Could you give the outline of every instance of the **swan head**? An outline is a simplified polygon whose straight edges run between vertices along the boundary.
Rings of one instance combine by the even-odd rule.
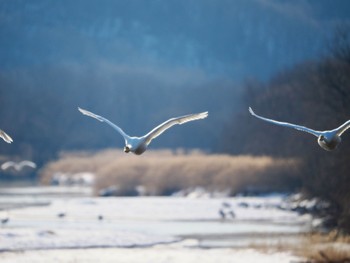
[[[125,153],[129,153],[131,150],[129,145],[128,145],[124,147],[124,151]]]
[[[324,135],[320,135],[318,139],[319,142],[326,143],[326,137]]]

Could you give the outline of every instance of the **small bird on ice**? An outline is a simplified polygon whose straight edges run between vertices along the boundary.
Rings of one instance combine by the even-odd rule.
[[[132,137],[128,135],[119,127],[107,119],[103,117],[78,107],[78,110],[83,114],[89,116],[98,120],[106,123],[112,127],[122,135],[125,141],[125,145],[124,150],[125,153],[133,152],[134,154],[139,155],[146,151],[147,147],[153,139],[157,137],[161,134],[166,130],[174,125],[178,124],[182,124],[187,122],[206,118],[208,116],[208,112],[204,112],[196,114],[191,114],[183,116],[172,118],[164,122],[156,127],[144,136],[138,137]]]
[[[8,223],[10,219],[9,214],[6,210],[5,215],[1,216],[0,219],[1,225],[4,225]]]
[[[13,142],[12,138],[2,130],[0,130],[0,136],[5,142],[9,143]]]
[[[317,131],[303,126],[292,124],[285,122],[276,121],[271,119],[265,118],[258,115],[253,111],[251,107],[249,107],[249,111],[252,115],[265,121],[270,122],[274,124],[292,128],[312,134],[317,137],[318,137],[318,143],[324,150],[331,151],[337,148],[341,141],[341,137],[340,137],[350,126],[350,120],[347,121],[339,127],[332,130],[321,131]]]

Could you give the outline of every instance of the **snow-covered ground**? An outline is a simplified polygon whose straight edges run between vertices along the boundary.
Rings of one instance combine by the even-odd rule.
[[[251,249],[237,249],[225,248],[209,249],[187,248],[177,244],[177,246],[172,245],[151,247],[146,249],[140,248],[127,249],[123,248],[93,249],[78,249],[74,250],[70,249],[37,251],[28,251],[17,253],[11,253],[7,252],[0,254],[1,263],[37,263],[60,262],[75,262],[94,263],[98,262],[109,263],[177,263],[210,263],[214,262],[223,263],[280,263],[301,262],[301,259],[286,252],[261,252]]]
[[[216,259],[220,262],[252,262],[251,258],[259,258],[259,262],[288,262],[296,258],[287,253],[262,253],[248,248],[252,244],[268,244],[284,242],[297,242],[297,233],[309,232],[311,219],[307,216],[301,217],[296,213],[280,209],[285,201],[282,195],[262,197],[208,198],[195,199],[180,197],[113,197],[107,198],[85,197],[62,197],[50,198],[50,206],[33,206],[5,211],[0,211],[0,218],[9,218],[8,222],[3,224],[0,230],[0,254],[1,262],[48,262],[56,260],[55,262],[114,262],[117,257],[119,262],[212,262]],[[27,203],[35,202],[42,203],[48,197],[27,196]]]

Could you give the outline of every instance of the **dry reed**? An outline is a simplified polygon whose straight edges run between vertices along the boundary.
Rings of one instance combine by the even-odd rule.
[[[233,156],[218,154],[208,154],[198,151],[185,151],[180,149],[175,151],[161,150],[147,151],[144,155],[138,156],[124,153],[120,150],[106,150],[94,153],[78,152],[62,153],[59,159],[46,165],[40,172],[42,184],[49,184],[53,176],[57,171],[69,174],[81,172],[90,172],[96,174],[96,180],[95,187],[96,191],[111,186],[117,186],[121,193],[131,191],[142,184],[148,195],[162,195],[171,193],[175,191],[191,187],[201,186],[209,190],[225,190],[230,189],[232,194],[242,191],[250,186],[273,191],[284,190],[291,190],[293,182],[298,178],[299,161],[292,159],[280,159],[264,156],[256,157],[247,155]]]

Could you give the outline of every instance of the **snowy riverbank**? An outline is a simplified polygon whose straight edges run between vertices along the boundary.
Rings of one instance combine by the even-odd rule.
[[[285,196],[279,195],[260,197],[201,198],[195,199],[180,197],[113,197],[107,198],[85,197],[52,197],[34,195],[25,197],[27,203],[48,201],[48,205],[24,207],[0,212],[2,218],[8,217],[9,221],[3,224],[0,230],[0,254],[1,262],[48,262],[52,261],[61,262],[113,262],[117,257],[119,262],[213,262],[216,258],[223,262],[232,262],[232,258],[237,258],[236,262],[249,262],[256,257],[267,262],[288,262],[296,257],[287,253],[259,252],[251,249],[251,245],[263,245],[299,242],[300,234],[310,232],[311,220],[310,216],[300,216],[298,213],[282,209],[286,203]]]

